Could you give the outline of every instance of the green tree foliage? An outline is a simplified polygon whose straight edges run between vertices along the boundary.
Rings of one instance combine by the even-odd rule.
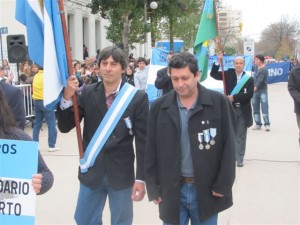
[[[111,24],[107,27],[107,39],[114,43],[123,43],[125,52],[129,53],[129,48],[134,48],[133,43],[144,43],[146,36],[145,37],[146,32],[151,32],[152,42],[152,47],[156,41],[161,39],[162,35],[169,38],[172,50],[174,46],[174,38],[176,37],[185,41],[187,47],[192,47],[197,30],[197,23],[198,25],[202,7],[204,0],[157,0],[158,8],[154,10],[149,9],[149,5],[154,0],[91,0],[91,3],[87,6],[92,9],[92,13],[100,13],[102,17],[109,20]],[[147,1],[147,19],[145,20],[145,14],[144,7],[145,1]]]

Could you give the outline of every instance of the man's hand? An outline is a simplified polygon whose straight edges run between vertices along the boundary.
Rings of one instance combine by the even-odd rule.
[[[233,103],[234,99],[232,95],[228,95],[227,97],[231,103],[232,101]]]
[[[212,195],[218,197],[224,197],[224,195],[216,192],[212,191]]]
[[[162,199],[163,198],[159,197],[154,200],[153,201],[156,205],[161,203],[162,201]]]
[[[78,88],[79,84],[78,80],[75,75],[71,75],[68,79],[67,81],[67,85],[65,89],[64,88],[63,98],[66,100],[70,100],[73,95],[74,95]]]
[[[144,196],[146,192],[145,191],[145,184],[141,182],[135,182],[135,184],[134,184],[131,197],[133,201],[139,201],[143,200]]]

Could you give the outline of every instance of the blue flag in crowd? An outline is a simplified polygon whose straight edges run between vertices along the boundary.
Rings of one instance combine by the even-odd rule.
[[[30,59],[44,68],[44,105],[48,108],[52,109],[56,106],[60,99],[62,90],[66,83],[68,75],[68,68],[62,27],[60,15],[57,1],[27,0],[17,0],[16,5],[16,19],[27,27],[28,51]]]

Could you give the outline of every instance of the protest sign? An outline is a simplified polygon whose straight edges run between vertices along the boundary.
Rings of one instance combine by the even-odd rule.
[[[29,225],[34,224],[35,214],[35,203],[36,195],[32,186],[32,175],[37,173],[38,161],[38,143],[30,141],[21,141],[0,139],[0,224],[11,225],[21,224],[24,225]]]

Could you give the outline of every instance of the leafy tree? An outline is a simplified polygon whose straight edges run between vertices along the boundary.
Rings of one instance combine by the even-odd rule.
[[[154,46],[156,41],[162,38],[162,34],[170,39],[171,49],[174,49],[174,38],[176,37],[184,40],[189,47],[193,44],[192,38],[196,36],[197,29],[194,26],[199,23],[200,13],[201,11],[199,7],[203,4],[204,0],[159,0],[158,3],[159,4],[158,8],[154,10],[148,9],[146,19],[145,16],[144,5],[146,1],[148,7],[153,0],[91,0],[91,3],[87,5],[92,9],[92,13],[100,13],[102,17],[109,20],[111,24],[107,27],[107,38],[114,43],[122,43],[125,51],[128,55],[129,48],[134,48],[133,43],[144,43],[146,40],[146,33],[151,31],[152,41],[152,46]]]
[[[108,19],[110,22],[110,26],[107,27],[107,38],[114,43],[122,43],[124,47],[124,51],[128,54],[129,50],[129,47],[133,47],[132,44],[136,42],[143,42],[145,39],[145,24],[143,18],[143,1],[139,0],[113,0],[109,1],[105,0],[91,0],[91,3],[87,6],[92,9],[92,13],[96,13],[100,12],[102,18]]]
[[[223,46],[223,51],[226,55],[230,55],[230,56],[235,54],[236,53],[236,49],[234,47],[226,46],[224,48]]]
[[[293,48],[296,36],[299,35],[299,21],[295,20],[290,21],[288,17],[282,16],[279,22],[274,23],[270,24],[267,28],[262,31],[260,40],[257,44],[256,48],[257,52],[260,52],[266,55],[268,55],[278,59],[280,59],[285,56],[293,56],[294,52]]]

